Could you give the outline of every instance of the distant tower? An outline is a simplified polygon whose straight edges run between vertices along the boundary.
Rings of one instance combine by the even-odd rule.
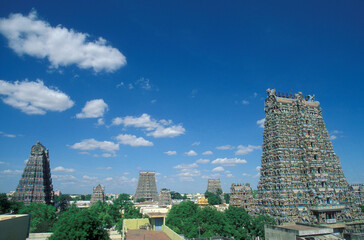
[[[172,204],[171,193],[169,189],[164,188],[160,190],[160,198],[159,205],[163,206],[170,205]]]
[[[104,194],[104,190],[100,184],[99,184],[94,188],[93,189],[93,194],[91,196],[91,201],[90,199],[91,204],[94,204],[98,202],[99,201],[104,202],[105,197]]]
[[[322,110],[318,101],[315,101],[314,96],[304,97],[301,92],[292,96],[277,94],[275,90],[268,89],[265,104],[265,118],[261,164],[261,176],[258,186],[257,203],[261,213],[267,213],[274,217],[279,223],[289,222],[320,223],[333,223],[359,217],[360,211],[353,205],[354,199],[342,170],[339,158],[335,153],[322,117]]]
[[[248,213],[252,213],[252,212],[254,208],[254,201],[252,193],[252,188],[251,190],[250,184],[246,183],[247,184],[234,184],[234,182],[231,186],[230,191],[230,200],[229,204],[234,206],[243,207]]]
[[[147,172],[143,171],[139,173],[139,177],[138,184],[134,198],[134,202],[138,199],[144,199],[147,201],[154,201],[158,202],[159,198],[156,185],[155,172]]]
[[[51,176],[49,157],[49,152],[39,141],[31,148],[31,154],[27,162],[23,173],[13,197],[14,201],[23,202],[26,206],[33,202],[37,202],[41,203],[52,204],[54,196],[53,195],[53,188]]]
[[[223,203],[225,202],[224,195],[223,197],[223,192],[221,187],[221,183],[220,179],[208,179],[208,182],[207,191],[221,196],[219,197],[221,198]]]

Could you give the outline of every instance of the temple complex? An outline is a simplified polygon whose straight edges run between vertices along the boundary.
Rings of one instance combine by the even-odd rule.
[[[354,193],[350,189],[342,170],[339,158],[335,153],[322,117],[322,110],[319,103],[313,95],[304,97],[301,92],[297,94],[284,94],[268,89],[265,104],[265,118],[263,138],[261,165],[261,176],[258,185],[257,204],[258,212],[268,214],[274,217],[280,225],[285,222],[320,223],[334,223],[358,218],[361,212],[354,203]]]
[[[36,202],[49,204],[53,204],[53,188],[51,176],[49,157],[49,151],[38,141],[31,149],[31,153],[29,158],[24,169],[23,173],[13,197],[14,201],[23,202],[26,206],[33,202]]]
[[[93,189],[93,195],[92,193],[90,203],[93,204],[97,203],[99,201],[104,202],[105,200],[104,188],[99,184],[94,188]]]
[[[364,204],[364,184],[352,184],[351,183],[350,188],[353,192],[355,197],[355,201],[356,203],[361,205]]]
[[[252,188],[251,188],[249,183],[243,184],[234,184],[234,182],[231,186],[230,191],[230,200],[229,204],[235,206],[239,207],[243,207],[248,213],[252,213],[255,205],[252,193]]]
[[[169,189],[164,188],[160,190],[160,196],[159,205],[163,206],[172,205],[171,193]]]
[[[138,186],[137,187],[136,192],[134,196],[134,201],[136,201],[139,199],[143,199],[147,201],[155,201],[155,202],[159,201],[159,198],[156,185],[155,172],[141,171],[139,174]]]

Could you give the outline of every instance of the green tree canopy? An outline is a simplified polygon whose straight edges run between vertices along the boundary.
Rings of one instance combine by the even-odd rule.
[[[50,205],[47,205],[43,203],[38,203],[34,202],[30,204],[31,205],[21,207],[19,211],[20,214],[30,214],[31,216],[30,232],[50,232],[53,225],[56,220],[56,208]]]
[[[56,222],[52,236],[48,239],[53,240],[61,240],[65,239],[74,240],[99,240],[109,239],[107,231],[103,227],[103,223],[97,218],[92,211],[86,209],[80,210],[73,206],[68,210],[61,214],[58,221]]]
[[[220,196],[215,194],[211,192],[206,191],[205,193],[205,197],[209,199],[208,200],[209,205],[217,205],[222,203],[222,200]]]

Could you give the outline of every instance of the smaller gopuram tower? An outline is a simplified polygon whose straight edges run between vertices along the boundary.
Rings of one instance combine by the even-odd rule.
[[[224,200],[223,192],[221,187],[221,183],[220,179],[208,179],[208,182],[207,191],[215,194],[220,196],[221,199],[224,204],[225,202],[225,198]]]
[[[159,198],[156,185],[155,172],[143,171],[142,170],[139,174],[138,186],[137,187],[136,192],[134,196],[134,201],[135,201],[139,199],[144,199],[147,201],[159,201]]]
[[[170,205],[172,204],[171,193],[169,189],[164,188],[160,190],[160,198],[159,205],[163,206]]]
[[[33,202],[36,202],[49,204],[53,204],[53,188],[51,176],[49,157],[49,152],[39,141],[31,148],[31,154],[27,162],[23,173],[13,197],[14,200],[18,202],[23,202],[26,206]]]
[[[253,210],[255,205],[252,193],[252,188],[251,188],[249,183],[243,184],[234,184],[234,182],[231,186],[230,191],[230,200],[229,204],[234,206],[243,207],[248,213],[252,213]]]
[[[104,192],[104,188],[99,184],[94,188],[93,189],[93,194],[91,196],[91,201],[90,199],[91,204],[94,204],[98,202],[99,201],[104,202],[105,197]]]

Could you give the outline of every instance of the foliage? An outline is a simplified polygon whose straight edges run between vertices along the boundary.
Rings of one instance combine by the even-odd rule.
[[[79,239],[89,240],[98,239],[109,239],[108,233],[103,227],[102,222],[95,216],[93,211],[85,209],[80,211],[77,207],[73,206],[69,210],[62,213],[54,227],[52,236],[48,239],[53,240],[57,240],[70,239],[68,240]]]
[[[276,224],[273,218],[266,215],[260,215],[257,217],[252,217],[246,212],[244,208],[231,206],[224,212],[220,212],[212,206],[205,207],[201,210],[197,205],[189,201],[185,201],[178,205],[174,205],[167,216],[166,223],[170,228],[179,234],[183,234],[188,238],[195,238],[200,236],[208,238],[216,235],[230,237],[234,237],[234,239],[254,239],[258,236],[262,238],[264,237],[264,224]]]
[[[179,193],[174,191],[171,191],[171,199],[182,200],[182,199],[185,200],[187,199],[187,197],[185,193],[183,196]]]
[[[136,199],[136,202],[138,203],[142,202],[145,202],[147,200],[144,198],[140,198]]]
[[[359,205],[360,208],[363,213],[364,213],[364,205]]]
[[[219,195],[217,195],[211,192],[206,191],[205,193],[205,197],[209,199],[208,200],[209,205],[217,205],[222,203],[222,200]]]
[[[19,212],[19,210],[23,205],[24,204],[20,202],[16,202],[13,200],[9,200],[6,194],[5,193],[1,193],[0,196],[0,214],[11,213],[15,213],[15,214]]]
[[[67,208],[70,201],[72,201],[72,199],[70,195],[64,194],[59,195],[61,196],[54,196],[54,202],[56,207],[60,209],[60,211],[65,211]]]
[[[224,196],[224,197],[226,204],[229,204],[230,198],[230,194],[229,193],[225,193]]]
[[[56,210],[54,206],[43,204],[45,203],[38,203],[34,202],[30,204],[31,205],[21,207],[19,211],[20,214],[30,214],[31,216],[30,232],[50,232],[53,225],[56,220]]]

